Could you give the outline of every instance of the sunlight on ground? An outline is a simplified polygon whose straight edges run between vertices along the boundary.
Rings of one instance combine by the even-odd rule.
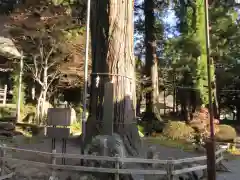
[[[142,139],[144,139],[148,142],[153,143],[151,144],[161,145],[167,147],[176,148],[180,149],[184,151],[193,151],[195,149],[193,145],[192,144],[185,141],[176,140],[172,140],[166,137],[160,135],[156,137],[147,137]]]

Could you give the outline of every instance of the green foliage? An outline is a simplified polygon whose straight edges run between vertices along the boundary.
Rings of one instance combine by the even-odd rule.
[[[180,75],[179,80],[180,85],[185,86],[189,85],[193,88],[198,90],[200,97],[199,96],[198,106],[204,105],[208,104],[207,75],[207,65],[206,42],[206,32],[204,1],[200,0],[196,0],[195,2],[191,1],[181,1],[175,4],[175,11],[179,21],[177,25],[178,29],[181,32],[180,37],[176,38],[175,44],[174,46],[179,54],[179,59],[173,64]],[[214,69],[212,65],[211,70],[212,75],[211,79],[213,80],[214,74]],[[184,82],[189,82],[186,84],[181,84]],[[189,74],[186,76],[184,75]]]
[[[67,6],[72,5],[78,1],[76,0],[51,0],[54,5],[57,6],[62,5]]]
[[[0,118],[3,118],[10,117],[14,116],[14,112],[16,111],[15,106],[14,108],[6,107],[1,107],[0,110]]]
[[[0,14],[7,14],[11,12],[12,10],[13,12],[14,7],[17,3],[17,0],[0,0]]]
[[[81,122],[82,118],[83,109],[81,104],[75,107],[74,108],[74,109],[76,113],[76,117],[78,122]]]
[[[30,114],[31,114],[35,115],[36,111],[36,106],[32,104],[28,104],[24,105],[24,106],[21,110],[21,115],[23,118]]]
[[[85,24],[85,1],[66,0],[58,1],[47,0],[47,1],[30,2],[28,1],[17,5],[15,9],[11,14],[7,29],[17,47],[23,51],[26,61],[23,69],[29,73],[24,73],[24,77],[30,78],[42,88],[48,89],[47,99],[54,94],[56,86],[76,86],[80,86],[79,77],[79,69],[83,68],[83,63],[80,61],[72,61],[78,59],[84,60],[80,57],[84,54],[82,47],[85,42],[84,40]],[[43,66],[49,66],[48,69],[48,84],[50,85],[43,84]],[[42,62],[47,59],[47,65]],[[76,73],[72,69],[77,68]]]
[[[178,139],[187,140],[192,139],[194,134],[194,129],[189,126],[185,123],[180,121],[169,121],[163,129],[163,135],[169,138],[174,140]]]
[[[18,103],[18,99],[19,83],[19,71],[14,71],[14,73],[12,73],[13,87],[13,103],[16,104]],[[20,103],[21,109],[24,107],[25,101],[25,85],[23,81],[22,84],[21,89],[21,93],[20,97],[21,99]]]
[[[192,144],[187,141],[183,140],[175,140],[167,138],[166,136],[159,135],[156,137],[147,138],[145,141],[151,143],[149,144],[153,144],[160,145],[166,147],[175,148],[185,151],[194,151],[195,149],[195,148]]]
[[[201,54],[199,58],[196,66],[197,72],[197,79],[196,86],[200,91],[200,97],[203,105],[209,104],[208,103],[208,98],[207,83],[207,64],[206,37],[206,30],[205,15],[204,2],[201,0],[197,0],[196,3],[196,7],[197,11],[196,16],[197,14],[196,20],[197,18],[196,25],[196,37],[198,40],[201,50]],[[212,76],[214,75],[213,73]]]
[[[140,125],[138,125],[138,130],[142,133],[144,134],[144,127]]]
[[[73,135],[77,135],[75,134],[80,135],[82,132],[82,123],[80,122],[77,122],[73,123],[70,127],[71,132]]]
[[[146,132],[150,133],[155,132],[159,133],[163,131],[164,125],[164,123],[156,119],[154,120],[148,121],[147,119],[147,124],[145,126],[145,132]]]
[[[69,30],[65,30],[63,36],[64,34],[65,38],[69,41],[73,41],[76,40],[79,36],[84,35],[82,34],[86,31],[85,27],[81,26],[77,27],[74,28]]]
[[[216,134],[215,136],[218,141],[230,141],[234,140],[237,136],[236,130],[232,127],[228,125],[220,125],[218,126],[219,130]]]

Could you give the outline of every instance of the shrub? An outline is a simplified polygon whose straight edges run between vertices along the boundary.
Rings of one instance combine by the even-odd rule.
[[[144,128],[145,133],[150,134],[154,132],[156,132],[161,133],[164,127],[164,123],[158,120],[157,120],[153,119],[155,120],[143,121],[141,124]]]
[[[230,141],[234,140],[237,136],[236,130],[232,127],[228,125],[220,125],[218,126],[219,130],[215,135],[216,139],[219,141]]]
[[[0,118],[3,118],[13,116],[11,115],[15,112],[13,111],[17,111],[13,108],[5,107],[1,107],[0,110]]]
[[[153,124],[153,130],[157,132],[162,132],[164,127],[164,123],[158,120],[154,120],[156,121],[153,121],[152,126]]]
[[[32,104],[28,104],[24,105],[21,109],[21,120],[25,122],[30,122],[34,120],[36,111],[36,106]]]
[[[144,137],[145,131],[143,126],[139,125],[138,126],[138,132],[140,136],[140,137]]]
[[[19,81],[19,71],[21,71],[17,68],[12,75],[13,85],[13,103],[16,104],[18,103],[18,97]],[[21,102],[20,100],[21,107],[23,107],[25,103],[25,90],[26,88],[24,82],[22,82],[21,91],[21,95],[20,93]]]
[[[70,127],[71,132],[73,135],[77,135],[75,134],[80,135],[82,132],[82,123],[80,122],[77,122],[73,123]]]
[[[194,134],[194,129],[183,122],[177,121],[172,121],[167,123],[163,130],[163,135],[174,140],[187,140],[192,139],[192,138]]]

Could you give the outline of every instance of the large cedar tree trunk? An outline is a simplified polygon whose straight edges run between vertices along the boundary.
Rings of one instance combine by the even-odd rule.
[[[135,79],[135,61],[133,53],[133,0],[95,0],[92,4],[91,16],[92,60],[93,67],[92,72],[90,104],[90,116],[87,122],[86,131],[86,143],[88,143],[91,138],[101,132],[102,118],[102,108],[104,89],[104,84],[110,81],[114,82],[115,99],[116,101],[115,106],[114,129],[115,132],[121,135],[128,151],[132,155],[138,155],[140,140],[135,119],[136,94]],[[100,80],[98,87],[96,86],[96,73],[106,73],[105,75],[99,74]],[[108,73],[111,75],[106,75]]]
[[[158,85],[158,65],[156,53],[156,40],[154,30],[155,19],[154,10],[154,1],[152,0],[145,0],[144,4],[145,22],[145,36],[146,56],[146,61],[145,70],[146,76],[150,78],[149,82],[147,83],[146,88],[151,91],[147,91],[146,96],[146,114],[152,116],[153,114],[153,104],[155,104],[158,100],[158,92],[159,94]]]

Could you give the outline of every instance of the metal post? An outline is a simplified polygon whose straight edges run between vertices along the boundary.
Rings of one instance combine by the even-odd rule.
[[[6,144],[1,144],[3,145],[0,145],[1,146],[0,150],[1,162],[1,176],[5,175],[4,174],[5,162],[4,158],[6,154],[6,150],[5,147],[6,149]]]
[[[210,58],[210,46],[209,29],[209,25],[208,6],[208,0],[205,0],[204,2],[205,14],[205,26],[206,44],[207,63],[208,82],[208,88],[209,102],[209,106],[210,124],[210,138],[208,142],[207,143],[207,158],[208,158],[207,162],[208,180],[216,180],[216,166],[215,161],[216,163],[215,154],[215,147],[214,128],[213,108],[212,99],[212,88],[211,69],[211,63],[212,65]]]
[[[82,126],[82,143],[84,143],[85,139],[85,133],[87,117],[86,118],[87,104],[87,97],[88,75],[88,66],[89,52],[89,48],[90,30],[90,16],[91,4],[91,0],[88,0],[87,15],[87,26],[86,43],[85,55],[84,70],[84,86],[83,103],[83,109]],[[82,155],[84,152],[83,147],[82,149],[81,147]]]
[[[115,168],[118,172],[119,168],[120,168],[119,157],[116,159],[115,166]],[[115,176],[114,180],[119,180],[120,179],[119,174],[117,171],[115,174]]]
[[[6,105],[7,97],[7,85],[5,85],[4,88],[4,94],[3,105]]]
[[[17,122],[18,122],[20,121],[21,111],[20,112],[21,106],[21,99],[22,87],[22,83],[23,67],[23,56],[21,56],[20,63],[20,68],[19,77],[18,94],[17,109]]]
[[[173,76],[173,113],[177,112],[176,111],[176,86],[175,79],[176,81],[175,76],[175,71],[174,69]]]
[[[164,85],[164,93],[163,91],[164,95],[164,115],[166,115],[166,92],[165,83]]]
[[[57,153],[55,148],[53,151],[52,149],[52,155],[51,160],[52,162],[51,163],[53,166],[56,165],[56,155],[55,154]],[[49,180],[57,180],[56,173],[56,172],[55,168],[52,168],[51,176],[50,176]]]

